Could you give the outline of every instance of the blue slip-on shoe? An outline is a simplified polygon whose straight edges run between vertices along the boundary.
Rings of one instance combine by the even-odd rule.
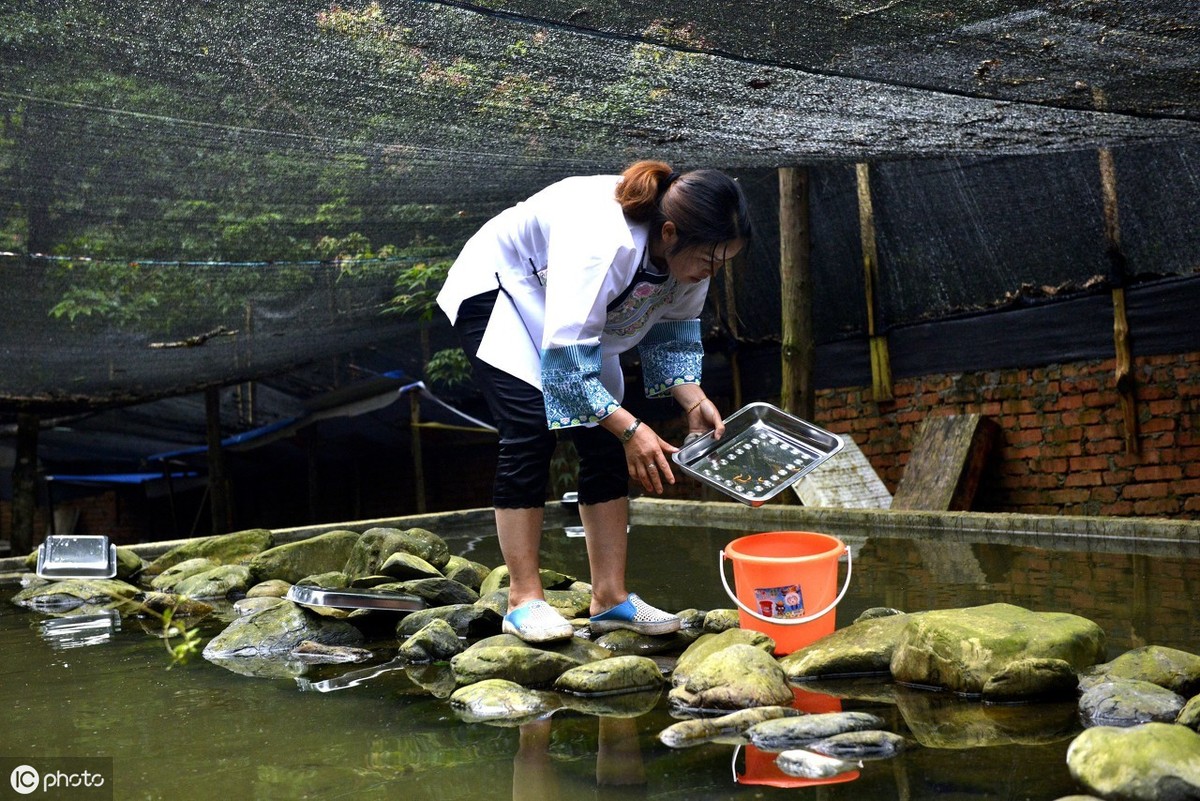
[[[504,616],[502,626],[502,631],[516,636],[527,642],[538,643],[566,639],[574,636],[574,626],[544,600],[534,600],[521,605]]]
[[[681,621],[679,617],[656,608],[646,603],[635,594],[631,592],[625,601],[609,609],[590,618],[590,628],[593,632],[602,633],[620,629],[624,629],[647,635],[659,635],[674,632],[680,629]]]

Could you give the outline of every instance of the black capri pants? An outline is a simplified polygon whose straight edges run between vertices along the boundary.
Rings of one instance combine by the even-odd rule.
[[[557,442],[556,433],[547,428],[544,399],[541,391],[527,383],[478,359],[476,355],[499,292],[493,290],[463,301],[454,328],[470,362],[476,383],[483,392],[490,412],[499,431],[499,455],[493,489],[493,504],[497,509],[540,508],[545,506],[551,459]],[[562,430],[573,442],[580,459],[578,491],[579,502],[588,506],[628,496],[628,472],[623,446],[611,433],[599,426],[580,426]]]

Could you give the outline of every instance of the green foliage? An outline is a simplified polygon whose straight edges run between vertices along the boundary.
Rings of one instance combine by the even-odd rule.
[[[427,322],[432,320],[436,308],[436,296],[444,282],[452,262],[448,260],[429,262],[419,261],[400,271],[395,280],[396,293],[387,306],[387,312],[413,317]]]
[[[433,354],[425,366],[425,375],[430,382],[444,386],[453,386],[467,383],[470,379],[471,371],[470,365],[465,353],[462,348],[442,349]]]

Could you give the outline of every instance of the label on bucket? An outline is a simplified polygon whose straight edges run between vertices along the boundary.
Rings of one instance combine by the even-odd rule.
[[[793,584],[774,588],[758,588],[754,591],[759,613],[765,617],[784,618],[802,617],[804,613],[804,606],[800,585]]]

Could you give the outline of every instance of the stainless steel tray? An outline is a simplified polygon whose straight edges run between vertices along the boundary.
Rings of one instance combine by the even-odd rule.
[[[302,605],[354,609],[370,609],[403,612],[411,612],[426,608],[425,600],[415,596],[392,592],[369,589],[326,589],[314,586],[294,585],[289,588],[286,599]]]
[[[53,579],[68,578],[113,578],[117,572],[117,559],[116,546],[111,544],[107,536],[52,535],[39,545],[37,553],[36,574],[40,577]]]
[[[751,506],[760,506],[819,466],[845,446],[842,438],[766,403],[751,403],[725,419],[725,433],[720,440],[715,439],[711,431],[686,444],[672,458],[685,473]]]

